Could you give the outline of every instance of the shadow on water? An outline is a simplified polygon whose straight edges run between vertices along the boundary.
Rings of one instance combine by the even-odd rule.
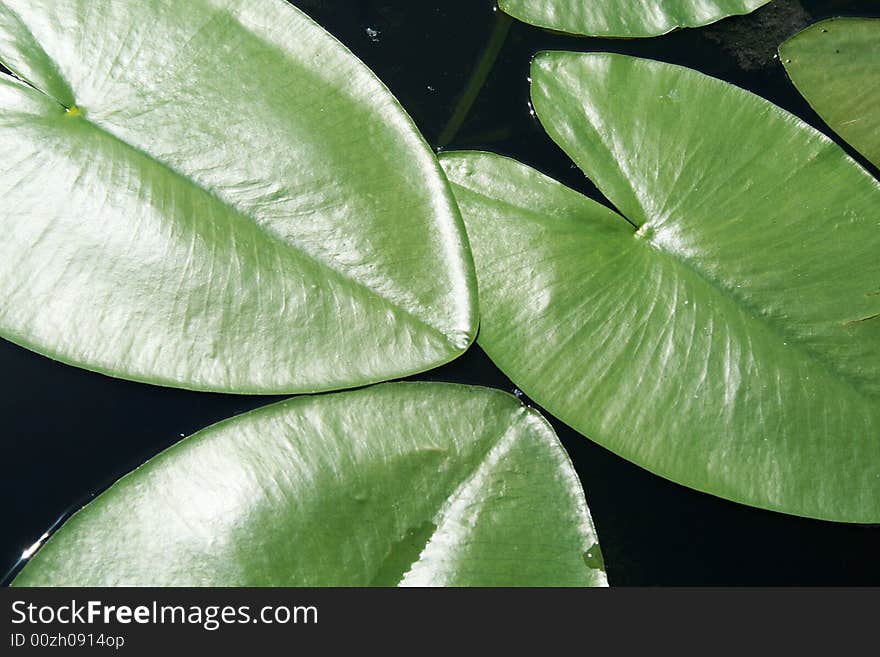
[[[614,51],[685,65],[750,90],[789,110],[837,140],[794,89],[775,55],[777,44],[809,23],[836,15],[880,16],[876,0],[776,0],[749,16],[731,18],[709,27],[643,40],[602,40],[554,34],[512,21],[499,37],[498,16],[491,3],[478,0],[357,0],[298,0],[294,1],[363,59],[399,98],[434,147],[484,149],[515,157],[601,202],[608,202],[545,134],[528,109],[529,60],[538,50]],[[778,584],[880,584],[880,527],[856,526],[808,520],[744,507],[678,486],[621,459],[553,420],[584,484],[612,585]],[[61,514],[62,519],[127,472],[186,435],[212,423],[280,399],[196,393],[125,382],[65,366],[0,340],[0,367],[7,375],[0,402],[5,424],[0,447],[3,540],[0,544],[0,562],[13,565]],[[512,391],[516,389],[476,345],[457,361],[415,378],[483,384]],[[467,92],[475,70],[489,59],[484,82]],[[845,144],[841,145],[876,176],[879,172]]]

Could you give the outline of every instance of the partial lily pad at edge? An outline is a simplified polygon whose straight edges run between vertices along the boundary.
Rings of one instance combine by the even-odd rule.
[[[816,23],[783,43],[779,49],[780,59],[793,83],[814,109],[830,127],[875,165],[880,167],[880,18],[837,18]]]
[[[771,0],[703,0],[695,2],[672,0],[645,0],[641,1],[625,0],[499,0],[499,7],[506,13],[526,23],[551,30],[586,36],[627,38],[660,36],[679,28],[704,26],[730,16],[748,14]]]
[[[596,535],[579,480],[551,427],[538,413],[521,405],[512,395],[486,388],[440,383],[392,383],[349,392],[291,399],[217,424],[183,440],[122,479],[71,518],[37,552],[14,581],[14,586],[369,586],[604,586],[607,582]]]

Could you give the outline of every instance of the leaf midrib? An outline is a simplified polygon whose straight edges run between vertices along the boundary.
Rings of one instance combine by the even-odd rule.
[[[609,208],[573,189],[554,180],[563,189],[578,195],[582,200],[594,205],[596,209],[603,211],[603,220],[612,216],[625,223],[621,226],[630,230],[633,239],[673,262],[677,266],[686,268],[707,284],[721,296],[742,310],[744,315],[766,329],[788,348],[793,347],[803,354],[806,360],[814,364],[833,379],[840,381],[849,387],[861,398],[868,402],[873,401],[875,395],[861,386],[859,381],[848,372],[841,370],[821,354],[814,351],[797,338],[785,334],[778,322],[768,322],[758,306],[752,304],[716,279],[697,267],[688,259],[677,253],[660,248],[657,244],[642,236],[652,226],[649,220],[638,227],[624,215]],[[539,211],[517,205],[506,199],[500,199],[485,192],[457,181],[455,185],[469,192],[515,211],[518,218],[531,222],[547,222],[547,215]],[[596,221],[589,217],[587,221]]]
[[[187,185],[199,191],[229,210],[236,218],[255,224],[263,235],[286,250],[292,251],[303,259],[316,265],[349,286],[364,289],[372,297],[406,316],[418,325],[441,337],[445,343],[455,346],[455,340],[442,329],[434,325],[411,310],[343,270],[303,249],[301,245],[294,244],[271,230],[234,204],[223,198],[212,189],[201,184],[173,166],[141,148],[123,139],[110,130],[87,117],[87,108],[76,107],[83,113],[78,116],[69,118],[84,123],[97,132],[145,158]],[[16,76],[5,76],[25,83],[27,88],[50,99],[66,111],[73,109],[28,81]]]
[[[678,266],[683,267],[695,274],[698,278],[706,283],[722,297],[729,300],[737,307],[752,321],[765,328],[782,343],[782,347],[787,348],[793,347],[809,361],[834,379],[843,383],[853,390],[858,396],[866,401],[872,400],[876,396],[862,387],[861,383],[853,374],[842,369],[823,354],[812,349],[799,338],[785,333],[785,326],[776,321],[769,321],[759,306],[753,304],[730,288],[698,267],[689,259],[673,251],[665,250],[649,239],[639,236],[638,231],[632,236],[663,257],[667,258]],[[647,221],[640,230],[650,225]]]
[[[435,526],[433,531],[427,536],[417,557],[409,565],[407,569],[400,573],[397,585],[401,583],[412,570],[415,565],[421,561],[423,552],[443,529],[444,523],[447,519],[452,505],[469,487],[487,465],[495,452],[504,447],[505,440],[510,436],[511,449],[518,438],[518,431],[522,430],[521,421],[527,412],[525,407],[521,406],[504,416],[510,420],[495,437],[487,442],[485,449],[474,459],[473,464],[453,485],[450,493],[444,496],[432,515],[431,520]]]

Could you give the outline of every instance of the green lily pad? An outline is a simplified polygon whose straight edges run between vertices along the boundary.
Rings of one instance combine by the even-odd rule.
[[[545,128],[624,216],[586,198],[522,164],[490,154],[450,152],[441,158],[461,206],[476,261],[482,313],[479,343],[498,366],[531,398],[580,432],[635,463],[679,483],[745,504],[811,517],[856,522],[880,522],[880,185],[827,137],[760,97],[688,69],[619,54],[541,53],[532,64],[532,101]]]
[[[499,6],[503,11],[520,20],[539,27],[580,35],[607,37],[648,37],[661,35],[679,28],[704,26],[729,16],[748,14],[771,0],[533,0],[499,0]]]
[[[115,376],[164,385],[237,393],[307,392],[355,386],[425,370],[453,359],[467,347],[475,331],[475,283],[460,216],[437,161],[409,118],[384,85],[342,45],[298,10],[280,0],[145,0],[138,2],[90,2],[71,0],[0,0],[0,60],[18,77],[0,76],[0,230],[0,336],[52,358]]]
[[[136,585],[172,586],[428,586],[537,585],[602,586],[607,584],[601,552],[577,475],[548,422],[510,395],[486,388],[436,383],[392,383],[356,391],[292,399],[219,423],[180,442],[122,479],[71,518],[41,548],[14,581],[14,586],[61,585],[96,586]]]
[[[780,57],[793,83],[826,123],[874,164],[880,167],[880,19],[856,18],[840,18],[818,22],[782,44],[779,49]]]

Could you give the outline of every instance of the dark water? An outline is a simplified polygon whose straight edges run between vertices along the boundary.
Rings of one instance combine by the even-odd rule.
[[[381,77],[412,115],[431,144],[449,140],[448,148],[480,148],[516,157],[600,201],[602,197],[543,132],[529,113],[527,76],[530,57],[540,49],[611,50],[686,65],[756,92],[824,130],[824,125],[792,88],[774,54],[777,44],[809,22],[836,15],[880,16],[878,0],[777,0],[749,17],[729,19],[709,28],[683,31],[655,39],[631,41],[571,38],[512,23],[489,76],[458,130],[448,126],[463,90],[501,16],[484,0],[295,0],[298,5],[339,38]],[[553,422],[581,477],[598,529],[610,580],[617,585],[880,584],[880,528],[820,522],[752,509],[677,486],[620,459],[556,421]],[[279,399],[186,392],[121,381],[61,365],[0,340],[0,369],[4,374],[0,402],[3,425],[0,447],[2,515],[0,519],[0,564],[13,566],[22,552],[56,521],[156,453],[206,425]],[[465,356],[448,366],[414,378],[475,383],[512,390],[514,386],[475,345]]]

